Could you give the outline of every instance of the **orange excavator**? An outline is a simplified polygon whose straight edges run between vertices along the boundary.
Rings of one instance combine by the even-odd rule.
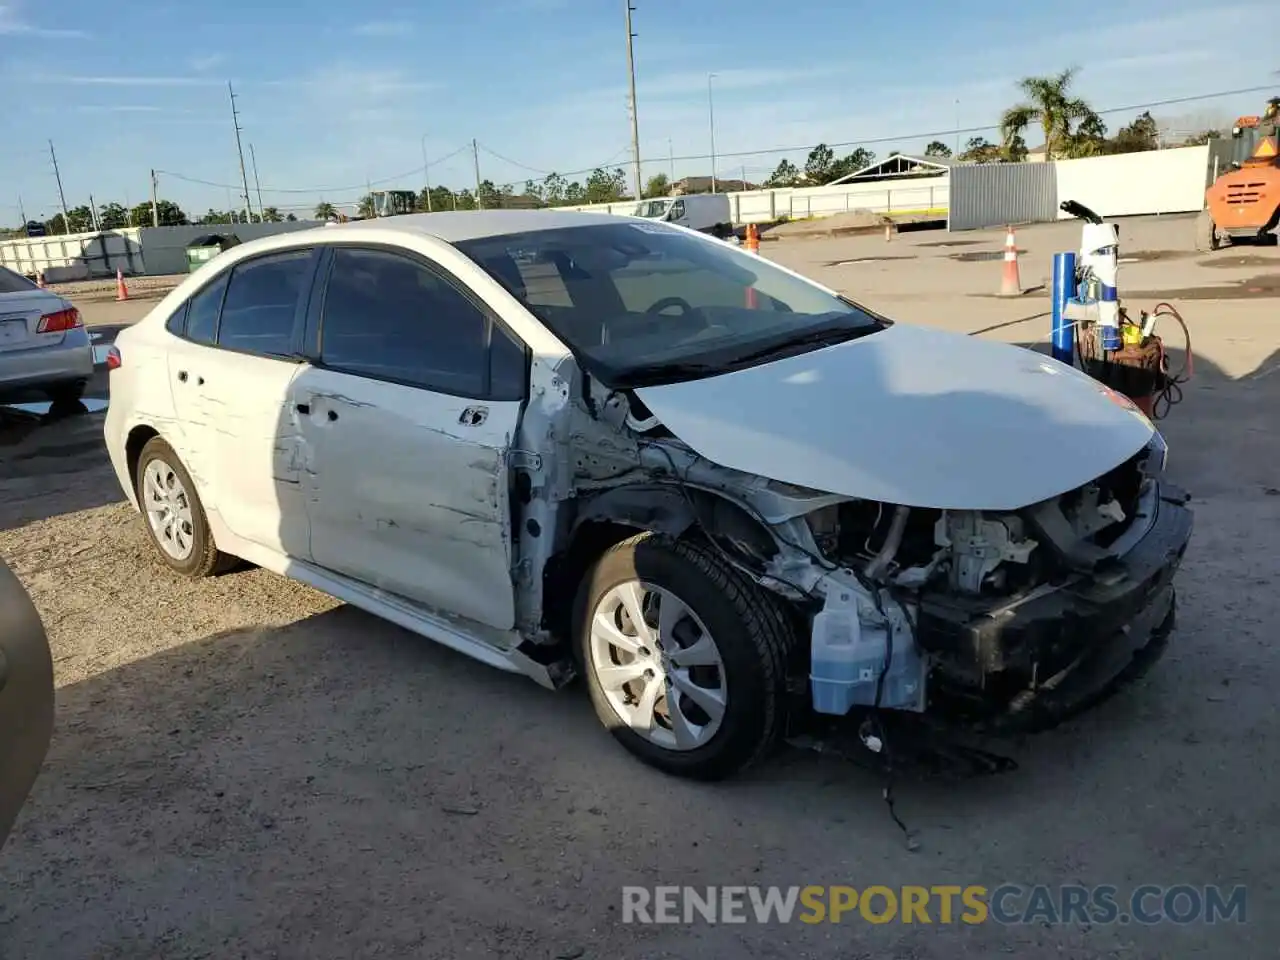
[[[1225,245],[1252,242],[1275,242],[1275,232],[1280,219],[1280,97],[1272,97],[1263,116],[1242,117],[1236,120],[1232,133],[1234,147],[1233,158],[1228,167],[1205,192],[1205,208],[1197,220],[1196,248],[1202,251],[1215,251]]]

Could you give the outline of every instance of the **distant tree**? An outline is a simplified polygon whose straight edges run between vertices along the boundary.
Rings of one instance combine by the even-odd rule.
[[[1073,67],[1051,76],[1022,78],[1017,84],[1026,99],[1006,110],[1001,117],[1000,128],[1005,149],[1011,148],[1016,138],[1023,136],[1029,126],[1037,122],[1042,129],[1045,145],[1045,161],[1070,156],[1079,145],[1077,125],[1096,118],[1096,114],[1084,100],[1073,95],[1072,86],[1078,70]]]
[[[487,210],[492,209],[499,209],[502,205],[502,196],[500,191],[493,181],[486,179],[479,184],[478,194],[480,202],[483,208]]]
[[[463,189],[456,194],[457,210],[472,210],[476,209],[476,201],[474,196],[469,190]]]
[[[263,222],[277,223],[283,221],[283,217],[279,210],[275,207],[267,207],[262,211],[261,216]]]
[[[104,229],[121,229],[129,226],[129,212],[121,204],[113,202],[99,206],[99,221]]]
[[[564,204],[569,205],[580,205],[588,202],[585,188],[577,181],[573,181],[566,184],[564,191],[563,200]]]
[[[314,218],[317,220],[326,221],[331,219],[335,216],[337,212],[336,208],[333,204],[326,201],[319,202],[314,210]]]
[[[543,192],[543,183],[529,178],[524,185],[523,195],[526,199],[542,205],[544,201]]]
[[[585,188],[585,203],[607,203],[619,201],[626,195],[626,174],[621,168],[608,171],[597,167],[588,177]]]
[[[929,158],[945,159],[951,158],[953,154],[951,149],[943,142],[935,140],[927,144],[924,151],[924,157]]]
[[[566,179],[553,171],[542,181],[541,190],[541,195],[545,203],[550,206],[554,206],[564,203],[565,193],[567,186]]]
[[[799,169],[789,160],[784,158],[766,180],[764,185],[769,188],[792,187],[797,183],[801,175]]]
[[[650,176],[643,189],[643,198],[656,198],[665,197],[669,194],[671,186],[669,176],[663,172]]]
[[[1204,145],[1215,139],[1221,139],[1224,135],[1221,130],[1213,129],[1205,130],[1186,138],[1182,143],[1183,146],[1193,146]]]
[[[70,233],[79,233],[92,231],[94,228],[93,213],[87,205],[81,205],[68,210]]]
[[[977,163],[988,163],[997,162],[1002,159],[1000,146],[989,142],[985,137],[975,136],[968,140],[964,151],[959,154],[958,159],[964,162]]]
[[[877,155],[872,151],[864,147],[858,147],[844,157],[834,162],[828,172],[827,182],[857,172],[874,163]]]
[[[1114,136],[1105,145],[1107,153],[1116,154],[1147,151],[1159,149],[1160,145],[1159,129],[1155,120],[1148,111],[1144,111],[1129,124],[1120,128]]]
[[[426,187],[419,194],[415,204],[415,209],[420,212],[438,212],[452,210],[454,206],[453,193],[448,187],[438,185],[430,188],[429,201]]]
[[[189,221],[186,215],[177,204],[167,200],[157,200],[156,209],[160,226],[168,226],[187,225]],[[135,226],[148,227],[152,226],[152,206],[150,202],[146,201],[135,206],[130,212],[131,223]]]
[[[291,212],[285,218],[286,222],[297,222],[298,218],[295,214]]]
[[[373,196],[370,193],[361,197],[357,205],[357,215],[363,218],[373,218],[376,214],[376,209]]]
[[[210,208],[205,215],[201,216],[197,222],[202,225],[208,225],[229,224],[234,222],[234,217],[230,212],[222,211],[218,211]]]
[[[809,182],[815,184],[822,184],[832,179],[831,173],[835,162],[835,156],[833,150],[826,144],[822,143],[813,148],[807,157],[804,170],[805,179]]]

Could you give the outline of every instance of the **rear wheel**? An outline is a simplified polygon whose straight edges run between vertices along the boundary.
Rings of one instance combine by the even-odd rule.
[[[151,537],[163,561],[173,570],[191,578],[206,577],[229,567],[235,560],[219,552],[214,542],[203,507],[190,476],[169,444],[160,437],[153,437],[141,450],[135,479],[137,497]]]
[[[753,584],[708,546],[644,533],[616,545],[602,556],[578,592],[575,622],[575,652],[598,717],[624,747],[646,763],[671,774],[706,780],[730,777],[767,753],[776,743],[785,725],[785,666],[797,637],[775,597]]]
[[[1204,209],[1198,216],[1196,224],[1196,249],[1201,252],[1212,252],[1220,249],[1216,226],[1209,211]]]

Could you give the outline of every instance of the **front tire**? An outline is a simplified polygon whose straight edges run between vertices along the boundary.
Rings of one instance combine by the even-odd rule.
[[[626,749],[644,762],[667,773],[695,779],[716,780],[736,774],[768,753],[785,729],[786,665],[797,638],[777,599],[748,580],[711,547],[646,532],[615,545],[602,556],[580,588],[575,609],[574,649],[598,718]]]
[[[194,483],[172,447],[160,437],[153,437],[143,448],[139,457],[135,479],[137,499],[152,541],[162,561],[177,573],[194,579],[206,577],[225,570],[234,560],[217,550]]]
[[[1219,241],[1215,224],[1208,210],[1203,210],[1198,216],[1196,224],[1196,249],[1201,252],[1213,252],[1218,250],[1221,245]]]

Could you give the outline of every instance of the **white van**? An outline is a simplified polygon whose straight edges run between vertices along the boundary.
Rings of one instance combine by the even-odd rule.
[[[726,238],[733,234],[729,197],[725,194],[696,194],[677,197],[644,200],[638,206],[634,215],[673,223],[722,238]]]

